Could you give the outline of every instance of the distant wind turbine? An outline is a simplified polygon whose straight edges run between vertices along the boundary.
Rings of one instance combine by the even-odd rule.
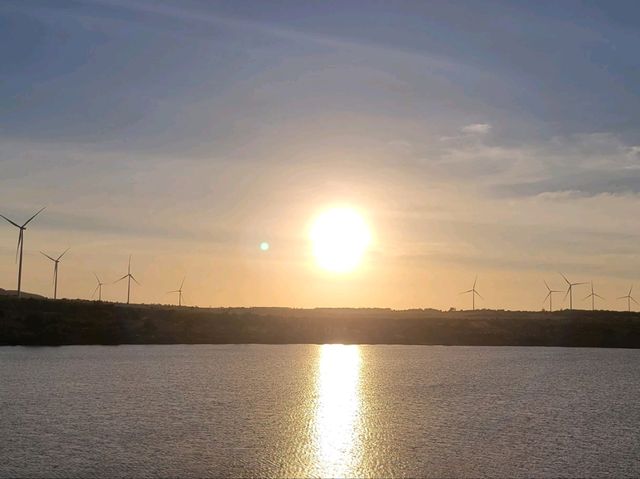
[[[184,277],[178,290],[169,291],[167,294],[174,293],[178,293],[179,305],[180,306],[182,306],[183,290],[182,290],[186,277]]]
[[[58,269],[59,263],[61,259],[66,253],[69,249],[68,247],[65,251],[56,258],[54,258],[41,251],[41,254],[52,261],[54,264],[53,276],[54,288],[54,294],[53,299],[57,299],[57,289],[58,273]]]
[[[637,304],[640,304],[632,297],[631,292],[632,294],[633,285],[631,285],[630,289],[627,295],[617,298],[618,299],[627,299],[628,305],[628,312],[632,311],[631,310],[631,301],[632,301]]]
[[[560,273],[563,278],[564,279],[568,286],[564,299],[566,300],[567,296],[569,296],[570,302],[570,310],[573,310],[572,302],[572,298],[573,288],[575,286],[587,284],[586,282],[572,283],[570,282],[564,274]]]
[[[97,285],[92,295],[92,298],[95,297],[96,292],[98,292],[98,301],[101,301],[101,297],[102,287],[104,284],[97,275],[95,272],[94,275],[97,281]]]
[[[548,295],[544,298],[543,302],[549,299],[549,311],[551,312],[553,311],[552,306],[552,297],[553,293],[559,293],[563,291],[559,290],[552,290],[549,286],[545,280],[544,283],[548,291]]]
[[[127,296],[127,304],[131,303],[130,302],[130,298],[131,282],[132,279],[136,284],[140,285],[140,284],[131,273],[131,254],[129,257],[128,269],[128,273],[119,279],[114,282],[115,283],[116,283],[124,279],[128,279]]]
[[[19,233],[16,254],[16,261],[19,257],[18,275],[17,292],[18,298],[22,297],[21,296],[21,284],[22,274],[23,254],[24,236],[24,232],[28,223],[32,221],[36,216],[42,212],[45,208],[43,207],[36,213],[25,222],[21,225],[18,224],[6,217],[0,214],[0,216],[13,225],[19,229]]]
[[[472,310],[475,310],[475,297],[476,295],[482,299],[484,299],[476,289],[477,279],[477,275],[474,281],[472,289],[465,291],[464,291],[459,294],[467,294],[471,293],[472,299]]]
[[[592,307],[592,311],[595,311],[595,299],[596,297],[600,299],[604,300],[604,298],[598,294],[594,292],[593,280],[592,282],[591,280],[591,293],[583,299],[586,299],[584,300],[591,298]]]

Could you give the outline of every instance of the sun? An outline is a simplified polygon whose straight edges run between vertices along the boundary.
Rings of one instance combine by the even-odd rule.
[[[362,215],[352,208],[344,207],[330,209],[319,215],[315,220],[311,229],[311,239],[314,255],[319,266],[326,270],[336,273],[346,273],[355,269],[360,263],[371,241],[371,235],[368,227]]]

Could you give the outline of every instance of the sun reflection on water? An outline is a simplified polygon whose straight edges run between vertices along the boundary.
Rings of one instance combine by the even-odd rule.
[[[321,477],[345,477],[354,475],[359,459],[361,450],[360,439],[361,408],[360,389],[360,370],[361,360],[359,347],[355,345],[322,345],[321,350],[317,378],[317,402],[315,414],[315,441],[317,474]]]

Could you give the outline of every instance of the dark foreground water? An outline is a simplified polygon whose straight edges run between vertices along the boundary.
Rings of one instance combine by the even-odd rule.
[[[34,348],[0,347],[0,477],[145,476],[276,476],[411,476],[459,477],[466,476],[607,476],[640,476],[640,351],[597,349],[306,345],[272,346],[263,345],[179,346],[145,346]]]

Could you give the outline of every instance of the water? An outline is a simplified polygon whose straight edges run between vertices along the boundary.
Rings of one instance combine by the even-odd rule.
[[[262,345],[178,346],[147,346],[32,348],[0,347],[0,477],[175,476],[258,476],[265,477],[346,476],[523,477],[568,476],[640,476],[640,376],[640,351],[600,349],[305,345],[273,346]]]

